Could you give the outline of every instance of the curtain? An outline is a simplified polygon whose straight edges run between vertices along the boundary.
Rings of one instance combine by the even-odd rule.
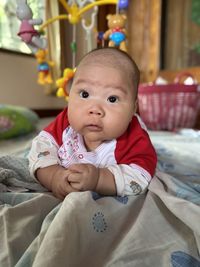
[[[55,94],[56,90],[57,90],[55,82],[61,75],[61,52],[60,31],[60,24],[59,20],[57,20],[52,23],[48,24],[48,25],[45,29],[47,34],[48,44],[48,59],[49,61],[53,61],[54,65],[51,69],[51,73],[54,83],[50,85],[46,85],[45,92],[48,94]],[[53,0],[46,0],[46,22],[49,18],[50,19],[59,15],[59,5],[58,1]]]

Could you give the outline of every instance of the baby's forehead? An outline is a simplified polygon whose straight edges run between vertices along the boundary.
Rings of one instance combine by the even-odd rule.
[[[115,69],[116,73],[117,72],[119,73],[116,75],[121,75],[131,77],[131,80],[135,75],[134,70],[129,61],[123,58],[119,59],[120,58],[112,57],[100,56],[90,55],[83,59],[77,67],[77,73],[79,73],[79,71],[88,68],[98,67],[104,69],[106,68],[109,72],[109,69]]]
[[[90,62],[86,61],[84,63],[79,65],[77,69],[75,74],[74,81],[84,80],[85,81],[91,81],[95,80],[101,83],[101,82],[115,84],[123,83],[129,87],[132,87],[132,81],[131,76],[133,75],[129,75],[125,69],[125,68],[117,66],[114,63],[110,64],[104,61],[94,61]]]
[[[109,88],[121,90],[124,92],[128,92],[129,91],[133,92],[135,91],[134,87],[133,80],[127,73],[123,67],[116,67],[116,66],[112,64],[113,65],[97,62],[96,61],[89,64],[87,62],[79,66],[75,74],[74,81],[76,85],[81,83],[86,85],[101,85],[103,89],[104,88]],[[91,74],[93,73],[94,75]]]
[[[124,64],[131,69],[131,64],[127,58],[123,55],[120,54],[118,55],[114,53],[107,53],[103,52],[105,53],[92,53],[85,56],[81,61],[79,65],[97,63],[95,64],[100,64],[111,67],[123,67]]]

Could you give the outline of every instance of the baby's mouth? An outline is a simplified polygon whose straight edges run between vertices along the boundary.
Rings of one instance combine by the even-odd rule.
[[[86,125],[86,128],[91,131],[98,132],[102,130],[102,127],[98,126],[100,125],[93,124],[90,124]]]

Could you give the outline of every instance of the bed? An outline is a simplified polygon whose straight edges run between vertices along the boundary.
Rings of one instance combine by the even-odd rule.
[[[158,164],[156,173],[146,193],[138,196],[124,197],[104,197],[89,191],[69,194],[62,203],[41,186],[30,179],[27,166],[28,162],[26,158],[32,139],[52,118],[39,119],[36,130],[22,137],[0,141],[0,267],[7,267],[14,266],[18,267],[39,266],[43,267],[68,266],[83,266],[106,267],[117,266],[144,267],[148,266],[161,267],[200,267],[200,261],[200,132],[191,130],[183,130],[179,132],[149,132],[150,136],[158,155]]]

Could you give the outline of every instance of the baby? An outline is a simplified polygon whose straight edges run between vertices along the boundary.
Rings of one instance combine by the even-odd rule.
[[[63,110],[50,125],[49,125],[33,140],[31,149],[29,155],[30,172],[37,180],[58,198],[64,199],[67,194],[74,192],[91,190],[103,195],[116,195],[120,196],[129,195],[136,195],[145,191],[154,174],[156,166],[157,160],[156,154],[144,126],[136,112],[137,108],[137,93],[139,81],[139,71],[135,63],[128,54],[116,48],[100,48],[92,51],[85,55],[77,67],[73,81],[70,89],[68,107]]]

